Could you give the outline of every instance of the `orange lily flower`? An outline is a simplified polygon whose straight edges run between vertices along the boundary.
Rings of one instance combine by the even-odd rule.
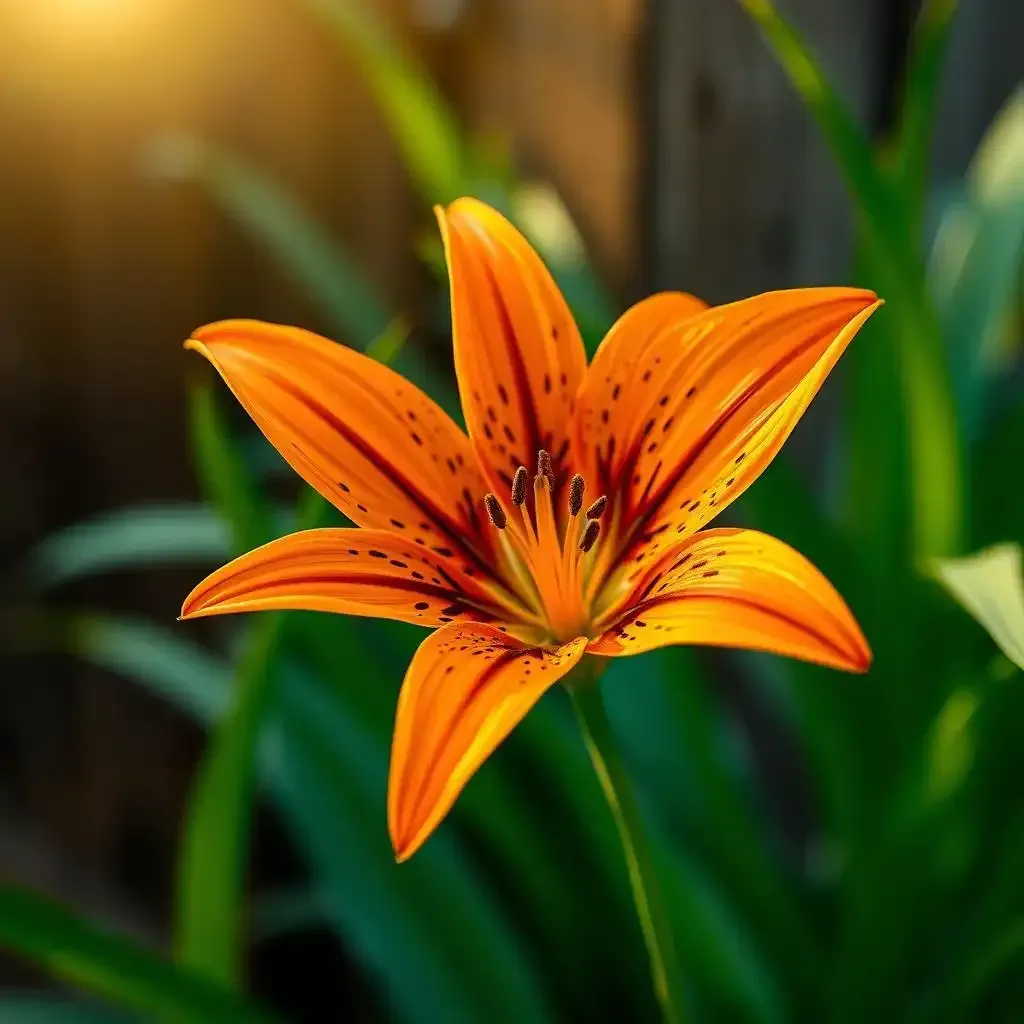
[[[851,613],[833,587],[808,561],[781,541],[751,530],[702,528],[751,484],[774,457],[853,336],[880,303],[871,291],[847,288],[811,288],[771,293],[714,308],[685,293],[659,293],[635,305],[612,327],[588,368],[579,332],[564,299],[538,255],[508,221],[478,200],[460,199],[438,214],[450,277],[455,363],[468,436],[427,396],[395,372],[364,355],[297,328],[234,319],[202,327],[187,344],[211,361],[264,434],[298,474],[359,527],[308,531],[285,536],[232,561],[200,583],[184,602],[183,618],[268,609],[307,609],[400,620],[437,629],[421,644],[408,669],[398,702],[389,778],[388,826],[398,860],[409,858],[438,826],[473,773],[544,694],[588,655],[616,658],[671,644],[707,644],[769,651],[849,671],[866,671],[872,655]]]

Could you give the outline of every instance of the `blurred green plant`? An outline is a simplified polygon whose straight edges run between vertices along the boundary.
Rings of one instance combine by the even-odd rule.
[[[1023,164],[1021,97],[1011,100],[984,141],[963,187],[928,180],[936,91],[956,3],[926,0],[913,35],[893,135],[873,146],[803,43],[766,0],[743,0],[824,133],[846,177],[859,230],[855,271],[889,303],[852,346],[845,434],[851,472],[841,508],[832,507],[781,457],[743,500],[743,518],[794,543],[847,594],[877,654],[873,673],[857,681],[762,657],[701,657],[674,649],[613,665],[601,687],[647,822],[692,1019],[724,1021],[1011,1021],[1024,1001],[1024,820],[1017,755],[1024,740],[1024,693],[982,634],[919,569],[965,550],[1024,539],[1019,483],[1010,469],[1024,460],[1024,403],[1009,391],[1007,372],[1018,358]],[[372,982],[387,1015],[410,1021],[541,1020],[656,1016],[616,833],[562,694],[549,695],[467,789],[446,826],[409,865],[393,865],[382,820],[387,752],[397,686],[416,637],[407,627],[295,613],[214,626],[211,651],[180,630],[94,612],[46,612],[40,639],[149,687],[210,730],[186,819],[178,877],[174,966],[48,906],[13,891],[0,939],[73,983],[128,1009],[161,1016],[191,1005],[192,1019],[242,1019],[245,953],[270,917],[273,929],[328,924]],[[425,207],[471,192],[509,212],[548,258],[592,349],[613,317],[564,206],[548,186],[524,183],[466,135],[438,90],[368,8],[349,0],[305,0],[367,80]],[[207,378],[192,390],[192,437],[205,506],[124,510],[53,536],[36,551],[29,570],[42,591],[126,567],[206,566],[305,522],[338,522],[337,513],[310,497],[287,509],[270,500],[264,450],[232,429]],[[331,331],[401,369],[454,410],[450,380],[421,356],[351,257],[264,171],[206,141],[180,136],[158,142],[146,165],[163,179],[195,182],[308,293]],[[722,672],[753,690],[764,721],[806,756],[813,825],[796,837],[782,828],[735,717],[712,680]],[[256,894],[250,924],[246,881],[249,817],[258,779],[309,868],[307,891]],[[962,563],[942,562],[948,586],[1004,647],[1017,592],[1004,557],[964,576]],[[227,1017],[213,1017],[191,1000],[237,1000]]]
[[[1019,668],[1024,669],[1024,561],[1021,545],[1009,543],[991,548],[967,558],[945,560],[937,563],[936,570],[939,579],[951,594],[986,630],[1006,657]]]

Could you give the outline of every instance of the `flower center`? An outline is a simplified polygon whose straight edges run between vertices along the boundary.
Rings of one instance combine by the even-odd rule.
[[[595,547],[601,534],[601,518],[609,504],[604,494],[583,511],[586,483],[580,474],[573,475],[568,487],[567,514],[560,518],[556,514],[554,504],[555,479],[550,454],[542,449],[538,453],[536,474],[532,480],[533,502],[528,501],[530,483],[527,469],[520,465],[514,476],[510,495],[511,515],[493,492],[484,498],[488,517],[499,536],[499,546],[509,579],[524,602],[547,622],[552,640],[561,643],[586,634],[591,618],[589,578],[592,571]],[[516,522],[516,509],[522,522]]]

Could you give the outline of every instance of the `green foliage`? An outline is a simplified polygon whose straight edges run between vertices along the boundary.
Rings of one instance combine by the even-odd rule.
[[[1024,569],[1021,546],[1017,544],[1003,544],[967,558],[939,561],[936,567],[937,576],[953,596],[988,632],[1004,654],[1020,668],[1024,670]]]
[[[127,1008],[169,1020],[185,1022],[225,1020],[244,1022],[269,1022],[275,1018],[227,990],[178,968],[143,949],[136,943],[95,926],[54,903],[23,890],[0,885],[0,943],[36,959],[59,977],[111,999]]]
[[[845,103],[815,63],[799,36],[777,13],[769,0],[740,0],[757,23],[823,133],[848,183],[862,233],[866,280],[888,303],[893,330],[887,344],[899,360],[898,380],[902,382],[904,429],[909,447],[909,497],[913,555],[919,559],[955,553],[962,540],[961,454],[954,401],[936,315],[926,292],[923,264],[911,230],[911,204],[902,200],[913,185],[898,178],[899,172],[912,173],[921,165],[930,134],[920,128],[921,113],[905,116],[902,125],[913,132],[895,147],[902,156],[895,174],[887,173],[882,157],[875,155]],[[858,422],[870,424],[871,408],[877,404],[876,382],[890,377],[889,353],[876,344],[861,350],[874,358],[870,370],[856,376],[864,391],[854,396],[854,406],[863,409]],[[908,88],[907,95],[913,110],[925,104],[935,85],[926,63],[921,88]],[[854,440],[854,461],[876,457],[875,437]],[[919,29],[940,34],[949,19],[942,19],[937,30],[928,16],[919,23]],[[868,474],[861,474],[857,484],[866,486]]]
[[[51,535],[32,554],[28,568],[29,577],[38,586],[47,588],[69,583],[101,573],[186,562],[195,565],[225,559],[231,548],[226,523],[212,511],[198,506],[180,505],[133,508],[110,513],[74,525]]]
[[[128,1024],[133,1019],[126,1014],[64,999],[26,994],[0,997],[0,1018],[7,1024]]]
[[[573,243],[578,236],[567,210],[549,186],[531,187],[515,182],[509,173],[463,135],[456,115],[429,77],[397,44],[363,0],[304,0],[323,21],[347,58],[356,61],[395,139],[412,180],[425,203],[445,205],[462,195],[476,195],[510,215],[548,261],[553,273],[573,308],[590,353],[613,321],[612,307],[585,259]],[[545,201],[536,203],[538,192]]]
[[[146,166],[152,175],[162,180],[195,182],[205,188],[225,210],[254,240],[264,247],[321,309],[333,330],[355,347],[365,347],[386,328],[388,320],[379,297],[351,259],[301,206],[270,177],[231,152],[191,136],[169,135],[157,140],[146,153]]]
[[[471,159],[456,118],[434,84],[389,35],[384,26],[359,0],[305,0],[312,12],[318,15],[350,55],[355,58],[401,152],[413,183],[430,202],[446,204],[463,194],[466,181],[472,175]]]
[[[963,187],[956,189],[943,208],[929,258],[930,282],[947,341],[961,412],[969,439],[978,437],[994,381],[1012,364],[1021,339],[1012,318],[1019,289],[1021,260],[1024,244],[1024,90],[1019,88],[999,113],[976,152]]]

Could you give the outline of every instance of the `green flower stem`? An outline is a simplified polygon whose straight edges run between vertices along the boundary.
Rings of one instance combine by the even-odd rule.
[[[585,658],[566,681],[587,749],[616,824],[625,855],[633,897],[649,956],[655,992],[667,1024],[682,1024],[686,1017],[683,993],[678,972],[678,962],[670,925],[640,810],[624,764],[614,738],[597,681],[600,669],[593,666],[594,659]]]

